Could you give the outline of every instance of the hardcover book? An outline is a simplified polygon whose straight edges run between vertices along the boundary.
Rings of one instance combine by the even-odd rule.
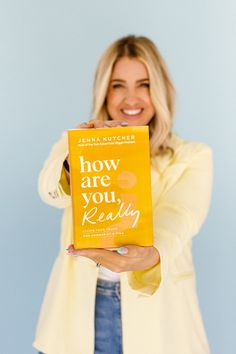
[[[94,129],[76,129],[68,130],[69,155],[70,167],[70,180],[72,201],[74,245],[75,249],[88,248],[116,248],[126,244],[130,244],[142,246],[153,246],[153,238],[152,204],[149,135],[149,126],[130,126],[126,127],[98,128]]]

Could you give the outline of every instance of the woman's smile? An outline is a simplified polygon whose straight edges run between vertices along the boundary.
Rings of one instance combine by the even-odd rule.
[[[107,96],[107,101],[106,106],[109,117],[113,120],[121,120],[123,119],[128,121],[130,125],[136,126],[147,125],[156,113],[151,99],[149,85],[149,75],[146,66],[139,60],[135,58],[123,57],[118,60],[114,66],[111,76]]]
[[[135,118],[139,117],[142,113],[143,111],[143,109],[121,109],[121,112],[125,118]]]

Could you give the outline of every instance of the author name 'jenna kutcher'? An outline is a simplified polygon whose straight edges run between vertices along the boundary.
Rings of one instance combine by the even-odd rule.
[[[78,143],[80,147],[80,144],[88,143],[92,143],[111,142],[118,142],[125,143],[126,141],[129,143],[134,143],[135,141],[135,136],[133,135],[120,135],[116,136],[112,136],[94,137],[84,138],[82,137],[78,139]]]
[[[78,129],[68,130],[69,153],[71,177],[71,187],[73,223],[74,248],[98,248],[119,247],[125,244],[134,244],[142,246],[151,246],[153,243],[151,187],[149,145],[149,131],[147,126],[123,127],[92,129]]]

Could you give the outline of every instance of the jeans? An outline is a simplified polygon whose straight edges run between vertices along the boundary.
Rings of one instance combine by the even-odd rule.
[[[121,318],[120,295],[120,282],[115,282],[104,280],[98,278],[97,281],[96,295],[95,308],[95,345],[94,354],[122,354],[122,329]]]
[[[122,354],[122,330],[121,319],[120,296],[120,282],[115,282],[99,279],[97,281],[96,301],[95,308],[95,350],[94,354]]]

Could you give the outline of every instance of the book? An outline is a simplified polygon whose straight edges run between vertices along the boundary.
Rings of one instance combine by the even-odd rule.
[[[70,179],[72,202],[74,249],[89,248],[114,248],[130,244],[142,246],[153,246],[153,230],[152,207],[150,153],[149,138],[149,126],[130,126],[126,127],[98,128],[94,129],[71,129],[67,131],[68,136],[70,171]]]

